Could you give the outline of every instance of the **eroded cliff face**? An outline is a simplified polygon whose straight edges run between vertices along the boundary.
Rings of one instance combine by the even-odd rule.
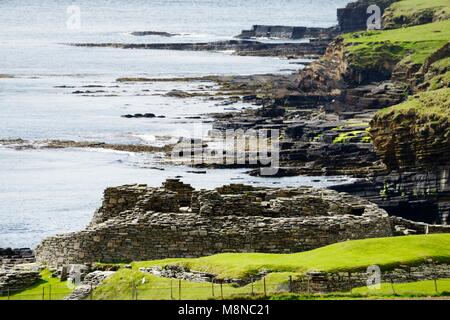
[[[390,171],[390,173],[382,177],[379,182],[383,181],[384,185],[380,192],[380,201],[388,202],[394,199],[400,200],[406,203],[423,204],[422,210],[429,213],[429,217],[423,216],[431,222],[449,223],[450,209],[450,91],[449,88],[419,94],[402,104],[376,114],[371,124],[370,134],[377,152]]]
[[[384,57],[384,49],[379,51],[379,57],[368,63],[349,50],[350,45],[346,44],[343,38],[337,37],[328,47],[324,56],[299,72],[296,81],[297,90],[301,95],[322,97],[321,101],[328,101],[327,109],[331,111],[358,111],[370,109],[379,109],[395,105],[403,101],[410,89],[407,81],[397,81],[392,79],[392,75],[399,61],[394,59]],[[379,59],[384,63],[378,63]]]
[[[442,89],[416,95],[407,102],[389,110],[380,112],[376,114],[371,124],[371,134],[373,143],[384,163],[392,170],[402,170],[426,168],[435,168],[450,165],[450,89]]]
[[[367,29],[367,20],[371,14],[366,12],[370,5],[375,5],[379,6],[381,10],[381,14],[383,14],[384,10],[397,0],[360,0],[353,2],[349,3],[345,8],[339,9],[337,11],[338,18],[340,30],[343,32],[349,32]]]
[[[300,92],[304,94],[321,94],[325,96],[331,96],[336,97],[341,95],[342,91],[346,86],[344,78],[348,71],[348,64],[345,55],[345,48],[343,38],[337,38],[335,41],[331,42],[327,48],[325,53],[322,58],[312,63],[307,67],[299,72],[297,79],[297,87]]]

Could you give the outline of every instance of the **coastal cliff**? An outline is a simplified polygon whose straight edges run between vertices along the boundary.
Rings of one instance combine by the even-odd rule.
[[[406,102],[397,106],[378,112],[371,123],[371,134],[374,145],[386,165],[393,170],[407,170],[413,168],[433,168],[448,165],[450,157],[450,88],[421,93],[412,97]]]
[[[396,30],[392,24],[388,30],[362,31],[344,34],[331,43],[322,57],[299,72],[296,77],[297,102],[314,98],[316,105],[321,105],[328,114],[337,114],[340,119],[353,119],[354,128],[341,124],[334,126],[330,123],[328,130],[323,130],[319,121],[315,122],[316,131],[311,129],[312,123],[299,124],[294,128],[287,130],[287,138],[309,140],[312,144],[308,148],[317,148],[317,142],[342,143],[348,147],[353,144],[372,146],[378,157],[371,157],[374,164],[379,160],[383,166],[374,166],[361,181],[348,185],[332,187],[336,190],[349,192],[375,202],[391,214],[429,223],[449,223],[449,172],[450,162],[449,119],[450,109],[448,104],[450,40],[450,19],[439,18],[430,23],[402,23]],[[389,7],[386,14],[400,14],[399,8],[414,4],[414,0],[398,1],[403,6]],[[347,163],[353,163],[353,169],[347,170],[350,175],[360,172],[353,160],[354,155],[343,152],[342,159],[347,154]],[[362,118],[363,113],[372,119],[365,132]],[[329,161],[322,161],[326,166],[327,171],[332,171],[333,163]],[[323,152],[323,159],[335,157],[328,152]],[[358,156],[368,169],[366,157]],[[435,12],[441,12],[437,5],[430,5]],[[334,162],[334,168],[338,167],[341,162]],[[337,135],[342,128],[347,129]],[[370,115],[371,110],[376,111]]]
[[[337,10],[337,15],[339,23],[339,28],[341,32],[351,32],[361,30],[365,30],[367,27],[367,20],[369,16],[367,12],[368,7],[372,5],[377,5],[381,10],[381,14],[393,3],[398,0],[360,0],[353,2],[349,3],[346,7]]]
[[[447,72],[448,44],[450,37],[449,19],[437,22],[399,29],[378,31],[362,31],[345,34],[329,44],[323,56],[295,74],[287,76],[235,77],[216,79],[223,93],[230,92],[235,95],[246,90],[241,100],[262,105],[259,110],[249,110],[217,117],[212,127],[221,132],[229,128],[280,129],[283,137],[281,144],[281,175],[310,174],[348,174],[365,178],[355,183],[334,188],[374,202],[393,216],[387,221],[376,221],[383,229],[372,226],[369,230],[359,228],[359,214],[351,214],[351,224],[341,216],[333,218],[344,226],[344,238],[374,237],[402,233],[429,233],[434,226],[414,223],[399,217],[435,224],[447,224],[450,210],[448,161],[449,157],[448,104],[448,88],[421,94],[394,108],[381,110],[404,102],[411,93],[445,87],[443,72]],[[197,256],[226,251],[257,251],[272,252],[305,250],[341,240],[334,231],[335,226],[328,216],[308,215],[308,233],[302,228],[304,221],[303,208],[272,197],[272,191],[254,191],[245,189],[231,196],[222,190],[194,192],[188,187],[190,196],[183,195],[183,210],[176,192],[167,188],[157,189],[141,186],[107,189],[104,205],[96,214],[90,226],[82,232],[45,240],[37,250],[38,259],[54,263],[72,261],[153,259],[171,256]],[[275,200],[276,210],[262,204],[263,199]],[[268,237],[248,239],[248,234],[264,234]],[[170,246],[174,243],[188,243],[186,247]],[[130,244],[130,251],[123,252],[121,246]],[[129,235],[137,236],[138,242],[129,241]],[[290,215],[293,205],[296,210],[294,216]],[[263,216],[264,226],[257,223]],[[298,194],[289,194],[292,201]],[[294,235],[285,230],[296,230]],[[143,254],[142,247],[149,248]],[[114,239],[108,242],[101,239]]]

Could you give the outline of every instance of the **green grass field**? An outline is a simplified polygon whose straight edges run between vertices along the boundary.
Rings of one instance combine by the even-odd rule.
[[[69,287],[66,281],[62,282],[57,278],[51,277],[51,273],[47,270],[43,270],[41,273],[41,280],[28,289],[15,293],[11,293],[9,297],[7,296],[0,296],[0,300],[9,300],[7,299],[16,300],[60,300],[71,293],[73,289]]]
[[[415,282],[403,283],[397,283],[393,284],[389,283],[382,283],[380,289],[370,289],[367,287],[362,287],[353,289],[352,293],[356,294],[385,295],[391,295],[395,294],[406,295],[434,295],[440,292],[448,292],[450,295],[450,279],[436,279],[436,285],[434,280],[428,280]]]
[[[420,23],[421,21],[420,17],[427,16],[432,17],[433,21],[436,21],[450,18],[450,0],[401,0],[393,3],[385,12],[385,20],[388,28],[397,27],[400,25],[415,23]]]
[[[365,269],[369,265],[376,264],[383,268],[390,268],[402,264],[416,264],[430,258],[440,261],[450,261],[450,234],[434,234],[426,235],[357,240],[338,243],[310,251],[291,254],[238,253],[227,253],[193,259],[172,259],[155,261],[137,262],[132,264],[133,268],[172,264],[179,264],[191,269],[216,274],[220,278],[242,278],[247,276],[254,275],[263,270],[271,272],[288,272],[301,273],[312,270],[327,271],[335,271],[344,270],[348,271]]]
[[[135,270],[120,270],[115,279],[111,279],[95,290],[92,299],[97,300],[176,300],[180,299],[185,300],[230,299],[253,299],[258,298],[279,299],[283,296],[292,299],[355,299],[405,297],[428,297],[450,295],[450,279],[437,279],[436,283],[432,280],[404,283],[382,283],[380,289],[370,289],[366,287],[355,288],[350,292],[323,294],[286,294],[289,289],[289,276],[296,278],[299,274],[285,273],[277,273],[266,275],[266,290],[262,279],[241,287],[225,284],[198,283],[161,278],[143,274]],[[145,284],[141,282],[145,277]]]
[[[450,20],[443,21],[410,27],[390,30],[379,30],[351,33],[343,35],[344,40],[347,46],[346,49],[351,55],[350,62],[354,68],[367,69],[381,66],[386,63],[397,63],[401,61],[404,64],[423,64],[430,55],[450,41]]]
[[[270,295],[268,298],[272,300],[324,300],[371,299],[403,299],[426,298],[433,297],[446,298],[450,299],[450,279],[436,279],[436,283],[434,280],[429,280],[413,282],[399,283],[382,283],[380,289],[370,289],[366,287],[354,288],[351,292],[345,293],[313,294],[290,294],[286,293]],[[263,297],[259,295],[254,298],[258,299],[262,299]],[[249,295],[247,298],[252,299]]]
[[[427,235],[359,240],[343,242],[306,252],[291,254],[231,253],[192,259],[172,259],[137,262],[132,263],[132,269],[121,269],[101,286],[95,290],[94,299],[133,299],[134,286],[138,293],[138,299],[178,299],[181,284],[181,299],[205,299],[221,297],[223,292],[224,298],[231,298],[239,296],[248,296],[251,292],[262,294],[264,290],[263,281],[259,280],[242,287],[235,287],[229,284],[225,284],[221,287],[217,284],[205,283],[198,283],[161,278],[142,273],[137,269],[141,267],[160,266],[171,264],[177,264],[185,266],[193,270],[214,273],[220,277],[239,278],[254,275],[263,270],[270,272],[265,278],[267,294],[286,290],[291,275],[294,279],[309,270],[338,271],[365,270],[369,265],[376,264],[383,269],[388,269],[400,265],[416,265],[430,258],[435,261],[450,262],[450,234]],[[211,295],[214,289],[215,296]]]
[[[384,270],[400,265],[415,265],[430,259],[442,262],[450,262],[450,234],[424,235],[358,240],[343,242],[305,252],[289,254],[239,253],[228,253],[192,259],[173,259],[133,262],[130,269],[119,263],[120,269],[95,290],[92,299],[164,299],[208,299],[247,297],[253,293],[257,296],[263,295],[265,282],[267,296],[287,291],[290,276],[295,279],[310,270],[325,271],[343,271],[364,270],[370,265],[377,264]],[[255,275],[262,271],[270,272],[266,277],[241,287],[225,284],[198,283],[158,277],[140,272],[139,267],[162,266],[170,264],[177,264],[185,266],[193,270],[209,272],[217,275],[221,278],[241,278]],[[42,280],[29,289],[11,295],[9,299],[39,300],[44,299],[62,299],[72,291],[65,282],[61,282],[56,278],[52,278],[49,271],[42,271]],[[398,284],[398,293],[402,292],[404,285],[406,291],[411,290],[420,294],[431,294],[434,287],[430,287],[428,282],[411,284]],[[439,280],[439,291],[450,291],[448,280]],[[391,294],[389,285],[384,285],[378,294]],[[352,293],[365,296],[364,288],[358,288]],[[346,294],[341,298],[355,298]],[[309,298],[326,298],[319,295]],[[340,298],[335,295],[327,298]],[[0,299],[7,300],[7,296]]]
[[[398,105],[380,110],[376,115],[381,117],[390,116],[397,114],[404,114],[414,112],[419,115],[427,117],[431,119],[441,119],[440,121],[450,121],[450,88],[445,88],[432,91],[429,91],[417,94],[411,97],[406,101]]]

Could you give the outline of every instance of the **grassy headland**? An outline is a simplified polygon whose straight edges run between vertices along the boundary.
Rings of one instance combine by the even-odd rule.
[[[401,0],[393,3],[384,13],[384,27],[389,29],[402,27],[403,26],[407,26],[416,25],[444,20],[450,18],[450,0]]]
[[[344,41],[348,54],[349,62],[352,68],[363,70],[367,70],[385,68],[391,68],[399,63],[406,65],[421,65],[435,52],[446,44],[450,39],[450,20],[443,21],[405,28],[389,30],[380,30],[357,32],[343,35]]]

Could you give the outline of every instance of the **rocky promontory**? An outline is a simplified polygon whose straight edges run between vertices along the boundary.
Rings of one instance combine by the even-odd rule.
[[[247,56],[269,56],[296,57],[315,56],[323,54],[329,41],[327,40],[319,40],[302,43],[270,43],[246,40],[228,40],[226,41],[191,43],[103,43],[72,43],[71,46],[84,47],[105,47],[125,49],[138,49],[161,50],[175,50],[198,51],[235,51],[236,55]]]

